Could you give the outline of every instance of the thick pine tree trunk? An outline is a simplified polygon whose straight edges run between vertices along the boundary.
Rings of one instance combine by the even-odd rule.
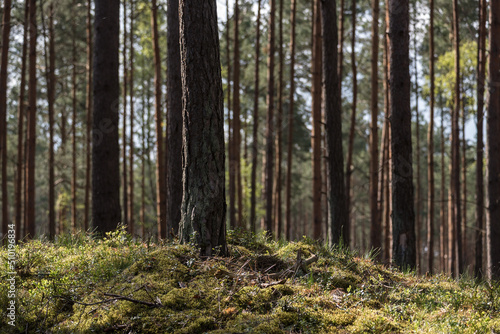
[[[130,120],[129,143],[129,162],[128,169],[129,167],[128,176],[129,180],[128,191],[128,215],[129,213],[128,222],[128,231],[133,236],[135,231],[134,208],[134,142],[134,116],[135,118],[134,109],[134,51],[134,18],[135,14],[134,7],[135,5],[133,0],[130,1],[130,30],[129,34],[130,42],[130,52],[129,56],[130,64],[129,94],[130,102]],[[128,187],[125,183],[124,188]]]
[[[350,128],[349,135],[346,169],[346,205],[349,224],[352,225],[352,229],[351,233],[354,239],[356,230],[354,222],[352,218],[352,204],[351,206],[352,191],[351,187],[353,162],[353,151],[356,120],[357,100],[357,75],[356,54],[355,50],[356,36],[356,0],[352,0],[351,10],[352,12],[352,24],[351,47],[351,53],[352,83],[352,107]]]
[[[30,238],[34,238],[36,230],[35,221],[35,164],[36,142],[36,133],[37,91],[36,62],[37,31],[36,12],[36,0],[30,0],[29,9],[30,7],[29,20],[30,24],[29,55],[29,105],[28,113],[27,136],[27,146],[26,187],[27,191],[26,212],[26,229],[25,234]]]
[[[87,0],[87,24],[86,28],[87,48],[87,57],[86,72],[87,76],[86,97],[86,157],[85,180],[84,210],[84,216],[83,225],[84,231],[87,231],[89,227],[90,195],[91,164],[91,148],[92,140],[91,136],[92,122],[92,96],[91,92],[92,74],[92,32],[91,28],[92,26],[91,19],[92,21],[91,8],[92,4],[91,0]]]
[[[23,31],[23,39],[21,63],[20,91],[18,103],[18,122],[17,155],[16,176],[15,199],[15,214],[16,236],[16,241],[21,240],[21,231],[22,223],[26,221],[23,218],[23,206],[24,202],[23,197],[25,187],[23,187],[25,177],[24,165],[25,161],[24,156],[25,152],[24,147],[24,118],[26,117],[25,104],[26,72],[26,59],[28,39],[29,4],[29,0],[25,0],[25,7]],[[49,165],[50,163],[50,149],[49,151]],[[50,123],[49,125],[49,133],[50,131]],[[50,213],[50,205],[49,207],[49,215]]]
[[[487,211],[488,229],[488,246],[489,264],[491,272],[491,278],[500,279],[500,243],[497,241],[500,240],[500,142],[499,138],[500,130],[500,88],[499,84],[500,80],[500,2],[491,0],[490,5],[489,39],[490,43],[490,59],[488,71],[489,77],[489,93],[487,121],[488,159],[488,194],[489,210]]]
[[[165,177],[164,155],[163,142],[163,117],[161,105],[161,62],[158,37],[157,12],[157,4],[156,0],[152,0],[151,22],[152,30],[152,36],[154,63],[155,74],[154,75],[155,120],[156,126],[156,147],[157,151],[156,170],[156,209],[157,219],[158,237],[165,239],[167,236],[166,208]]]
[[[223,92],[221,77],[216,4],[216,0],[181,0],[179,4],[181,59],[185,60],[181,64],[183,96],[183,187],[184,191],[181,211],[182,217],[179,230],[181,242],[194,242],[200,247],[201,256],[211,256],[219,252],[223,255],[227,255],[225,219],[226,213],[225,193]]]
[[[76,224],[77,216],[76,208],[77,204],[77,197],[76,193],[77,189],[77,178],[76,155],[76,133],[77,111],[77,72],[76,35],[76,23],[74,19],[72,22],[72,93],[72,117],[71,134],[72,132],[71,141],[72,148],[71,163],[72,176],[71,179],[71,221],[72,231],[74,234],[77,228]],[[76,8],[76,1],[74,0],[73,3],[74,8]]]
[[[275,185],[274,189],[275,205],[275,235],[278,240],[281,238],[282,228],[282,170],[281,166],[282,158],[282,149],[283,119],[283,73],[284,63],[283,40],[283,4],[284,0],[279,0],[279,31],[278,50],[279,58],[278,81],[277,109],[276,118],[276,139],[275,146],[276,155],[275,159],[276,163]]]
[[[329,211],[328,220],[328,237],[330,245],[342,244],[348,246],[349,232],[347,209],[345,198],[345,184],[342,145],[341,114],[341,107],[339,89],[338,64],[336,48],[338,40],[336,9],[336,0],[331,1],[325,1],[321,3],[322,25],[323,41],[322,39],[323,88],[326,127],[325,130],[328,158],[328,188],[329,192],[328,201]]]
[[[119,48],[119,0],[96,0],[95,5],[94,42],[93,87],[94,104],[93,115],[92,176],[92,218],[93,224],[97,231],[102,233],[113,230],[121,220],[120,200],[119,151],[118,134],[119,118],[118,114],[119,98],[119,80],[118,76],[119,64],[118,56]]]
[[[273,181],[273,154],[274,120],[274,91],[275,43],[275,0],[270,0],[269,39],[269,46],[267,82],[267,104],[266,137],[265,160],[265,201],[266,203],[265,228],[268,234],[272,234],[273,221],[272,217],[273,209],[272,193]]]
[[[238,0],[236,0],[234,4],[234,39],[233,60],[234,64],[233,81],[233,136],[231,146],[232,144],[232,160],[231,169],[232,167],[235,180],[235,188],[237,199],[237,218],[235,224],[236,227],[243,227],[242,223],[242,195],[241,170],[240,160],[241,154],[241,126],[240,103],[240,62],[239,39],[239,11]]]
[[[390,26],[389,30],[391,57],[390,85],[391,89],[391,142],[393,162],[392,168],[393,236],[393,255],[394,263],[400,268],[406,268],[415,269],[416,265],[415,231],[414,198],[412,160],[411,126],[410,89],[409,58],[409,0],[389,1]]]
[[[287,240],[292,240],[292,233],[299,227],[292,224],[291,217],[291,190],[292,170],[293,148],[293,132],[294,110],[295,80],[295,49],[296,27],[296,14],[297,0],[291,0],[291,14],[290,23],[291,27],[290,44],[290,86],[289,101],[288,124],[288,136],[287,159],[286,193],[285,233],[284,234]]]
[[[429,67],[430,87],[430,99],[429,103],[430,109],[430,115],[427,140],[428,144],[428,158],[427,162],[428,166],[428,198],[427,229],[427,244],[428,250],[426,262],[427,262],[428,273],[432,275],[434,270],[434,212],[435,205],[434,204],[435,199],[434,182],[434,118],[435,92],[435,83],[434,79],[435,75],[434,68],[435,61],[434,48],[434,0],[430,0],[429,4],[430,8],[429,44],[429,53],[430,63]]]
[[[4,239],[8,232],[9,218],[7,184],[7,119],[7,79],[8,74],[7,70],[8,64],[8,58],[10,35],[11,0],[5,0],[3,9],[2,32],[2,39],[0,73],[0,148],[1,170],[2,182],[1,180],[2,204],[2,234]]]
[[[127,51],[127,35],[128,37],[127,28],[127,0],[123,0],[123,46],[122,52],[123,62],[123,80],[122,103],[123,108],[122,131],[122,189],[123,199],[122,197],[123,205],[123,223],[127,226],[129,217],[128,210],[128,194],[127,187],[128,183],[127,154],[127,116],[128,74]]]
[[[483,143],[484,106],[485,75],[486,61],[486,6],[487,8],[486,0],[480,0],[479,30],[478,49],[477,106],[477,120],[476,161],[476,222],[475,245],[475,268],[474,270],[476,277],[482,277],[483,273],[483,250],[484,228],[484,188],[483,165],[483,152],[484,148]]]
[[[381,239],[382,235],[378,217],[378,206],[377,202],[378,188],[378,128],[377,122],[378,120],[378,61],[379,39],[379,0],[372,0],[372,34],[371,67],[371,108],[370,143],[370,197],[371,227],[370,231],[371,247],[375,249],[380,249],[382,245]]]
[[[455,59],[455,78],[454,101],[454,105],[452,113],[451,159],[450,182],[450,214],[449,221],[452,228],[452,256],[451,268],[452,274],[456,277],[463,272],[462,247],[462,233],[461,224],[462,218],[460,188],[460,136],[459,131],[460,93],[460,63],[459,44],[460,40],[459,33],[458,0],[453,0],[453,16]]]
[[[321,157],[321,99],[321,88],[322,76],[321,69],[322,65],[321,25],[320,0],[314,0],[313,40],[312,61],[312,120],[313,126],[312,139],[313,161],[313,237],[318,240],[322,234],[322,217],[321,200],[322,196]]]
[[[168,0],[167,3],[167,133],[166,137],[168,150],[168,154],[166,170],[167,176],[167,227],[170,232],[177,236],[181,216],[182,186],[182,91],[180,50],[179,41],[179,0]]]
[[[256,233],[256,178],[257,166],[258,144],[259,108],[259,86],[260,42],[260,32],[261,10],[261,0],[258,0],[258,4],[256,32],[256,42],[255,47],[256,51],[255,56],[255,70],[254,74],[255,78],[254,87],[254,96],[253,125],[252,159],[251,182],[251,197],[250,220],[250,224],[252,232]]]

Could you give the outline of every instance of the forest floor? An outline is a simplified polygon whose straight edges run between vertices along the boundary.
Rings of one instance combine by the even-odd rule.
[[[135,241],[121,229],[100,240],[84,233],[59,238],[55,243],[39,240],[20,243],[17,249],[16,310],[15,327],[8,324],[7,310],[8,304],[7,248],[1,247],[0,252],[2,270],[0,280],[0,333],[274,333],[500,333],[500,284],[483,282],[466,277],[456,280],[440,275],[423,277],[377,264],[372,260],[373,255],[361,255],[342,249],[329,249],[307,238],[297,242],[273,242],[260,235],[230,231],[228,236],[230,257],[200,258],[195,247],[171,242],[159,244]]]

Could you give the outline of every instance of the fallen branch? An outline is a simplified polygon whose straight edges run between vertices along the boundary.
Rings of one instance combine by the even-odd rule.
[[[114,297],[115,300],[125,300],[131,302],[140,304],[145,305],[151,307],[159,307],[164,306],[160,303],[152,303],[144,301],[138,300],[124,296],[108,293],[104,293],[105,296]]]

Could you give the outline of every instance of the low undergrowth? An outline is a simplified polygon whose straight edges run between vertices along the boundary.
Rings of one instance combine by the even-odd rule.
[[[231,257],[201,259],[194,245],[181,245],[175,242],[147,243],[135,241],[120,228],[102,240],[85,233],[60,238],[54,242],[35,240],[17,245],[16,310],[15,327],[8,324],[7,248],[1,248],[0,307],[1,311],[0,326],[2,333],[261,333],[500,333],[500,288],[498,284],[481,282],[465,277],[457,281],[444,276],[421,277],[376,264],[370,258],[342,249],[328,249],[309,239],[289,243],[271,241],[260,235],[230,231],[228,237]]]

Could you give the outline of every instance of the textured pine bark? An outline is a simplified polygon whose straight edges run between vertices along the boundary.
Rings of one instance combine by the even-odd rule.
[[[115,229],[121,220],[119,191],[120,187],[118,127],[119,119],[118,115],[119,95],[118,61],[119,39],[119,0],[96,0],[95,5],[94,42],[93,89],[94,102],[93,119],[92,175],[92,219],[94,227],[99,232],[104,233]]]
[[[378,219],[378,206],[377,202],[378,188],[378,102],[378,62],[379,40],[379,0],[372,0],[372,35],[371,70],[371,114],[370,137],[370,200],[371,224],[370,233],[371,247],[375,249],[380,249],[382,245],[382,236],[380,223]]]
[[[36,0],[30,0],[29,27],[30,36],[29,41],[29,81],[28,85],[29,99],[29,103],[27,129],[27,151],[26,182],[26,227],[25,234],[30,238],[34,238],[36,230],[35,225],[35,161],[36,135],[37,89],[36,66],[36,43],[37,37],[36,4]]]
[[[325,130],[328,158],[328,188],[329,192],[328,197],[328,237],[330,245],[342,244],[348,247],[349,235],[349,228],[346,201],[342,143],[341,114],[341,104],[339,90],[339,81],[337,63],[337,54],[336,50],[338,39],[336,9],[336,0],[321,1],[322,28],[323,36],[322,46],[323,84],[323,89],[325,116],[326,126]]]
[[[288,137],[287,160],[286,192],[286,202],[285,225],[285,230],[284,234],[287,240],[292,240],[292,232],[298,231],[298,226],[294,225],[291,220],[291,184],[292,172],[293,132],[294,110],[295,79],[295,59],[296,15],[297,0],[291,0],[291,14],[290,23],[291,27],[290,44],[290,90],[289,101],[288,124]]]
[[[166,167],[167,179],[167,210],[166,214],[167,225],[167,229],[177,236],[181,214],[182,188],[182,91],[180,50],[179,41],[179,0],[168,0],[167,3],[167,133],[166,137],[168,154]]]
[[[256,29],[256,38],[255,69],[254,76],[255,74],[254,93],[253,128],[252,157],[251,184],[251,200],[250,223],[252,232],[256,233],[256,181],[257,163],[258,147],[259,103],[259,87],[260,41],[260,31],[261,9],[261,0],[258,0],[257,22]],[[293,30],[293,23],[292,28]]]
[[[2,234],[4,239],[8,232],[9,216],[7,184],[7,133],[6,129],[7,115],[7,78],[8,74],[7,70],[8,64],[8,58],[10,35],[11,0],[5,0],[3,9],[2,30],[1,65],[0,63],[0,150],[1,170],[2,182],[1,180],[2,203]]]
[[[389,31],[391,54],[390,84],[391,120],[392,175],[393,231],[393,261],[398,267],[403,268],[415,269],[416,265],[415,230],[414,197],[412,161],[411,126],[409,57],[409,8],[408,0],[389,0],[389,6],[390,26]]]
[[[500,240],[500,141],[498,137],[500,133],[500,3],[497,1],[490,1],[490,20],[489,24],[490,58],[488,71],[489,75],[489,92],[487,126],[488,154],[488,206],[489,208],[487,216],[488,222],[488,246],[489,264],[492,278],[500,279],[500,243],[497,241]]]
[[[216,0],[181,0],[179,4],[181,59],[181,68],[183,95],[183,195],[179,233],[180,242],[195,242],[200,248],[201,256],[211,256],[218,252],[223,255],[227,254],[225,220],[226,214],[225,191],[225,171],[223,97],[221,77],[216,4]]]
[[[267,104],[266,135],[265,160],[264,167],[265,175],[265,203],[266,213],[264,221],[265,228],[268,234],[272,235],[273,219],[272,191],[273,183],[273,160],[274,114],[274,88],[275,42],[275,0],[270,0],[269,37],[269,44],[268,67],[267,77],[268,81],[267,94]]]
[[[476,161],[476,222],[475,245],[475,267],[474,271],[477,278],[483,276],[483,253],[484,225],[484,187],[483,164],[484,149],[483,136],[484,112],[484,100],[485,80],[486,58],[486,0],[480,0],[479,30],[478,45],[478,49],[477,106],[477,120]]]

